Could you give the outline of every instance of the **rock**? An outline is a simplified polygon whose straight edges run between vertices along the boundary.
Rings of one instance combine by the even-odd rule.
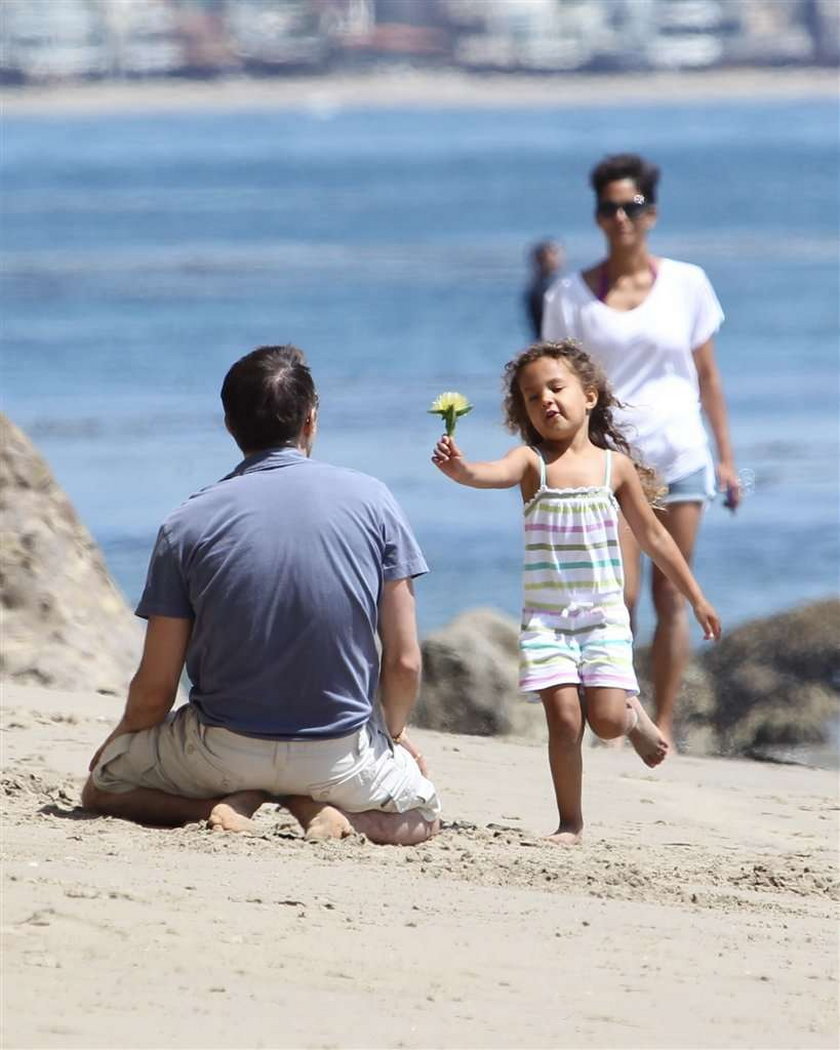
[[[21,430],[0,413],[0,606],[4,616],[0,676],[22,683],[72,690],[95,690],[102,693],[124,694],[139,659],[143,633],[109,574],[99,550],[50,472],[49,467]]]
[[[829,743],[830,728],[840,714],[840,600],[830,598],[744,625],[723,638],[721,642],[703,655],[701,662],[713,678],[716,698],[713,720],[719,753],[757,753],[780,746]]]
[[[479,609],[466,612],[423,642],[423,683],[412,721],[419,726],[443,731],[480,735],[493,735],[511,731],[513,705],[522,703],[518,688],[518,623],[492,610]]]
[[[840,600],[826,600],[745,624],[726,634],[718,645],[705,647],[689,664],[677,703],[675,731],[682,748],[689,753],[770,756],[779,748],[830,743],[831,727],[840,714]],[[643,701],[651,697],[649,647],[637,650],[635,660]]]

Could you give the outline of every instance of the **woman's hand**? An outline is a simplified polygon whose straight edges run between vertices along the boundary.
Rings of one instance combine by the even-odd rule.
[[[734,513],[742,499],[742,488],[740,479],[733,464],[720,462],[716,469],[718,491],[725,493],[724,505]]]
[[[719,641],[722,630],[720,620],[716,611],[712,605],[704,598],[700,598],[693,605],[694,614],[698,622],[703,629],[704,633],[704,639]]]

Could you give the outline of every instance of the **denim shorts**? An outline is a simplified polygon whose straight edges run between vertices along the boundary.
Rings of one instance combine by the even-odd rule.
[[[696,502],[705,503],[714,496],[709,490],[709,472],[707,468],[703,467],[667,485],[667,491],[660,501],[665,504],[689,502]]]

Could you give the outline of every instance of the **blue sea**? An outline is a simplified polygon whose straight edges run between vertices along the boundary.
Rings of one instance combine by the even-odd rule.
[[[428,462],[439,424],[425,409],[442,389],[460,390],[476,407],[459,425],[460,442],[473,457],[495,457],[513,443],[500,424],[502,364],[528,340],[521,300],[527,245],[548,235],[564,240],[571,268],[590,264],[602,253],[586,180],[589,168],[603,153],[629,149],[647,154],[664,169],[655,252],[700,264],[708,271],[728,316],[717,343],[739,464],[751,484],[745,503],[735,517],[717,503],[706,514],[696,559],[696,573],[728,626],[838,591],[838,113],[832,101],[805,101],[492,110],[409,109],[8,117],[2,147],[2,382],[4,410],[33,437],[97,541],[129,602],[138,598],[157,524],[186,495],[230,470],[239,457],[223,429],[217,391],[231,361],[258,344],[292,342],[306,350],[321,393],[321,431],[315,455],[374,474],[387,481],[409,515],[434,571],[417,585],[421,628],[430,632],[469,606],[489,605],[515,616],[519,606],[520,510],[517,493],[464,490],[444,479]],[[640,624],[650,630],[649,605]]]

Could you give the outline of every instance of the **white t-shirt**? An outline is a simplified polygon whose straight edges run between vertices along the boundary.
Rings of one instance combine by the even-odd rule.
[[[665,483],[671,483],[711,464],[707,435],[702,422],[698,378],[692,353],[716,333],[725,315],[705,272],[699,266],[661,258],[655,281],[646,299],[632,311],[618,311],[606,305],[593,294],[579,273],[559,280],[546,293],[542,335],[553,342],[572,337],[603,366],[616,397],[627,406],[613,414],[629,442],[646,464],[654,468]]]

